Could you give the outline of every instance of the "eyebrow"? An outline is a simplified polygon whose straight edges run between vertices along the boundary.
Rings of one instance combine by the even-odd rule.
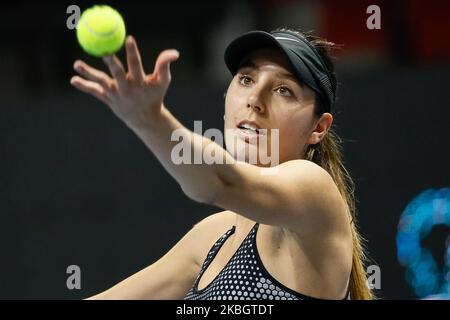
[[[259,68],[253,61],[249,60],[245,60],[238,66],[238,70],[242,68],[247,68],[254,69],[258,70]],[[279,72],[277,73],[280,77],[285,78],[292,80],[296,82],[302,87],[303,87],[302,84],[292,73],[288,72]]]

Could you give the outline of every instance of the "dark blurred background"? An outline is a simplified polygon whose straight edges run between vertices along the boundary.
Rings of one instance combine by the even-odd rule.
[[[381,289],[375,291],[383,299],[413,299],[420,298],[405,280],[405,269],[397,259],[396,234],[400,216],[410,201],[426,189],[441,189],[450,185],[449,119],[450,115],[450,2],[445,0],[374,1],[356,0],[336,1],[330,0],[196,1],[77,1],[37,2],[15,0],[2,5],[0,67],[0,299],[80,299],[103,290],[159,259],[199,220],[221,209],[190,201],[141,141],[104,106],[93,98],[77,91],[69,85],[74,60],[80,58],[95,66],[106,70],[101,61],[85,54],[76,42],[75,31],[66,28],[67,6],[77,4],[82,10],[96,3],[107,3],[119,10],[125,19],[128,33],[134,35],[139,44],[147,72],[152,72],[157,54],[165,48],[178,48],[182,57],[172,65],[173,82],[167,95],[167,106],[188,127],[193,128],[193,120],[203,120],[203,128],[223,128],[223,95],[230,77],[223,62],[223,52],[228,42],[241,33],[255,29],[269,30],[284,26],[314,32],[342,46],[335,53],[339,84],[339,97],[335,122],[337,131],[343,139],[346,163],[356,182],[360,228],[373,261],[381,269]],[[441,267],[450,229],[445,227],[436,234],[432,232],[427,243]],[[367,7],[374,4],[381,8],[381,30],[370,30],[366,27]],[[68,290],[66,268],[70,265],[81,266],[81,290]]]

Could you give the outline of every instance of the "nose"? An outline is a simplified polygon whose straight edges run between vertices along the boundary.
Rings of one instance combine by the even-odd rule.
[[[255,89],[250,95],[248,98],[247,103],[247,108],[252,108],[254,112],[259,113],[264,113],[265,109],[264,104],[264,100],[262,96],[262,91],[255,88]]]

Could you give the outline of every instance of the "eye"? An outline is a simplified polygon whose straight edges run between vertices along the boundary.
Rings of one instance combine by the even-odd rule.
[[[293,97],[294,95],[292,91],[287,87],[283,86],[281,86],[279,87],[275,90],[281,94],[281,95],[289,97]]]
[[[239,83],[246,86],[250,84],[252,80],[248,75],[239,75]]]

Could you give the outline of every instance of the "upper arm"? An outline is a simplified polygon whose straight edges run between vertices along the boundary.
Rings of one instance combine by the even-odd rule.
[[[201,267],[201,263],[206,256],[211,239],[215,236],[214,231],[219,229],[220,224],[230,220],[226,212],[214,214],[204,219],[198,223],[188,232],[162,257],[156,262],[126,279],[109,289],[89,299],[156,299],[160,300],[169,299],[183,299],[191,287]],[[227,227],[222,225],[222,229]]]
[[[300,233],[304,233],[322,227],[328,228],[329,225],[335,225],[337,219],[342,219],[341,213],[346,211],[346,206],[333,180],[326,170],[314,163],[306,160],[293,160],[279,164],[273,174],[261,174],[261,168],[247,163],[239,162],[228,167],[229,171],[218,178],[223,181],[221,189],[214,197],[214,204],[222,208],[232,210],[251,219],[261,223],[283,227]]]

